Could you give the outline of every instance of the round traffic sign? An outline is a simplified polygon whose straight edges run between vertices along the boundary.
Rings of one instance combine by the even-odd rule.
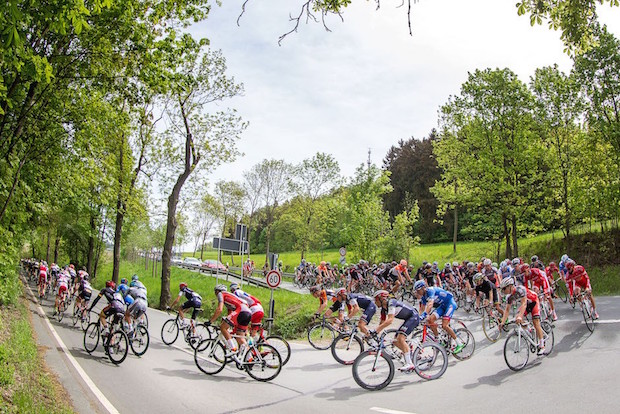
[[[342,246],[339,250],[340,256],[346,256],[346,249],[343,247]]]
[[[276,270],[272,270],[267,273],[266,278],[266,282],[269,287],[274,289],[278,287],[281,282],[281,277],[280,273]]]

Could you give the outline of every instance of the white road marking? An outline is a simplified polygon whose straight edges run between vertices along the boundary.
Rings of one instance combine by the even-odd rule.
[[[94,383],[71,354],[66,346],[52,325],[40,304],[39,300],[33,293],[28,283],[25,283],[31,296],[35,299],[39,314],[44,317],[44,319],[52,334],[69,361],[78,373],[87,386],[88,386],[95,396],[107,411],[111,414],[120,414],[119,412],[105,396]]]
[[[379,412],[387,414],[414,414],[416,413],[401,411],[395,410],[378,407],[371,407],[370,410]]]
[[[595,324],[607,324],[616,323],[620,323],[620,319],[611,320],[605,320],[599,319],[595,321]],[[582,324],[585,324],[584,320],[583,322],[582,320]]]

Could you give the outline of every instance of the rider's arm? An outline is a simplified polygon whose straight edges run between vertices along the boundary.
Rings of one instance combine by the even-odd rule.
[[[518,323],[522,319],[527,307],[527,296],[526,296],[521,299],[521,303],[517,313],[516,319]]]
[[[390,325],[393,321],[395,317],[395,315],[393,314],[388,314],[385,320],[378,325],[376,329],[377,334],[378,333],[386,327]]]
[[[212,323],[216,321],[217,319],[221,314],[223,310],[224,304],[223,300],[222,302],[219,302],[217,307],[213,315],[210,319],[211,324]]]

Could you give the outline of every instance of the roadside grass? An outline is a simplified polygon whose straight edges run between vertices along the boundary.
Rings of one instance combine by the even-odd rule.
[[[33,330],[29,321],[29,313],[27,309],[26,299],[22,298],[15,305],[7,306],[0,306],[0,412],[5,413],[73,413],[68,397],[60,384],[48,371],[45,366],[42,355],[38,352]]]
[[[302,295],[282,289],[276,289],[274,293],[274,323],[273,332],[288,338],[297,338],[303,335],[318,305],[318,301],[310,295]],[[199,319],[207,319],[212,315],[217,304],[213,289],[216,284],[216,277],[209,274],[195,272],[173,266],[171,270],[171,280],[170,284],[172,300],[178,295],[180,282],[186,282],[190,288],[202,295],[202,306],[204,310]],[[145,270],[144,264],[126,261],[121,261],[120,278],[125,277],[130,280],[133,274],[137,274],[146,287],[150,307],[158,308],[160,302],[161,284],[160,271],[153,277],[151,268]],[[266,318],[269,310],[270,289],[244,285],[242,289],[259,298],[265,310]],[[102,288],[112,273],[112,263],[103,263],[98,271],[97,279],[94,283],[95,288]],[[225,275],[219,282],[229,285]],[[181,298],[179,303],[183,303],[185,299]]]

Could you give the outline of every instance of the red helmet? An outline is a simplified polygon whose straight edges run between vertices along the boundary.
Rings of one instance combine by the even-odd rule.
[[[549,264],[549,268],[553,270],[558,270],[557,266],[555,262],[550,262]]]
[[[529,264],[525,263],[520,266],[519,269],[521,273],[525,273],[530,271],[530,268]]]
[[[406,267],[408,263],[407,262],[405,259],[403,259],[400,261],[400,265]]]
[[[106,288],[110,288],[115,289],[116,287],[116,285],[114,281],[110,280],[106,282]]]
[[[575,264],[576,263],[572,260],[568,260],[570,261],[567,261],[566,266],[567,269],[572,270],[574,268]]]
[[[181,290],[187,287],[188,286],[185,282],[181,282],[179,286],[180,291]]]

